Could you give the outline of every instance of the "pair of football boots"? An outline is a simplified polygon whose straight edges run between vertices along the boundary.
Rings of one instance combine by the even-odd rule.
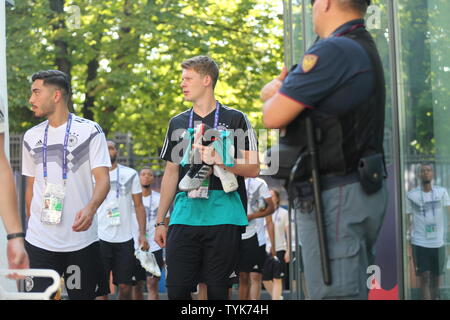
[[[236,177],[234,174],[216,165],[211,166],[201,161],[199,150],[194,148],[191,152],[190,159],[190,168],[179,184],[179,190],[188,192],[197,189],[202,185],[203,181],[213,174],[221,180],[223,190],[227,193],[237,190],[238,184]],[[207,146],[211,145],[215,142],[217,142],[220,150],[223,150],[223,144],[224,142],[218,130],[210,128],[210,127],[204,124],[199,124],[194,131],[194,144]],[[227,152],[232,156],[234,156],[234,148],[232,145]],[[206,136],[205,133],[208,129],[208,133]]]

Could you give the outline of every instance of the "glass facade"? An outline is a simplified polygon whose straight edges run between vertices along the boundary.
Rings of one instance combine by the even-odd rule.
[[[377,254],[375,264],[381,271],[381,283],[373,285],[369,299],[425,299],[430,298],[450,299],[450,238],[449,234],[450,200],[447,193],[450,183],[450,145],[446,139],[450,134],[450,43],[448,36],[450,30],[450,20],[447,15],[450,11],[450,0],[373,0],[366,16],[366,25],[376,41],[385,70],[386,96],[385,150],[388,170],[389,206],[376,248]],[[310,0],[285,0],[286,64],[290,66],[300,60],[303,53],[315,40],[311,18]],[[292,298],[300,298],[304,296],[294,290],[297,286],[292,286]],[[431,170],[431,175],[426,176],[425,169]]]

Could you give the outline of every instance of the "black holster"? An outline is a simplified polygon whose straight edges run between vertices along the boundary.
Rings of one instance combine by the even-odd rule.
[[[368,156],[361,158],[358,165],[358,169],[360,180],[361,185],[364,191],[369,195],[374,193],[380,190],[382,186],[384,177],[383,169],[384,167],[383,154],[373,154]]]

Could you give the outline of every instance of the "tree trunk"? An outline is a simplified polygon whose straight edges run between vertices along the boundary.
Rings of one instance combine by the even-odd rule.
[[[93,88],[90,88],[90,82],[97,78],[97,72],[99,65],[98,58],[96,57],[89,61],[88,65],[87,76],[85,84],[87,91],[85,95],[85,100],[83,104],[83,110],[82,108],[83,117],[87,119],[93,120],[94,115],[92,109],[94,105],[95,99],[95,95],[93,92]]]
[[[55,39],[54,43],[56,55],[55,60],[55,64],[58,70],[65,72],[69,76],[69,80],[71,83],[71,63],[69,59],[69,54],[68,45],[66,41],[62,39]],[[64,0],[49,0],[50,7],[57,15],[64,13]],[[65,22],[63,18],[59,18],[52,26],[53,30],[64,29],[66,28]],[[70,112],[74,112],[72,98],[69,101],[69,108]]]

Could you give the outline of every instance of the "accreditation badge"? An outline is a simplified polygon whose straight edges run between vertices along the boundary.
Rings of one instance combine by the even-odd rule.
[[[113,200],[109,201],[107,205],[106,212],[109,226],[119,226],[121,223],[121,216],[119,208],[119,204],[116,198]]]
[[[188,193],[188,198],[195,199],[195,198],[202,199],[207,199],[209,198],[208,193],[209,189],[209,185],[210,177],[209,177],[205,179],[204,180],[199,188],[198,188],[189,192]]]
[[[435,223],[429,223],[431,224],[426,224],[425,227],[426,239],[430,240],[432,239],[436,239],[437,237],[437,224]]]
[[[63,207],[65,195],[65,188],[62,184],[57,184],[47,183],[45,189],[44,193],[42,209],[41,214],[41,222],[55,225],[60,223],[61,221]]]

